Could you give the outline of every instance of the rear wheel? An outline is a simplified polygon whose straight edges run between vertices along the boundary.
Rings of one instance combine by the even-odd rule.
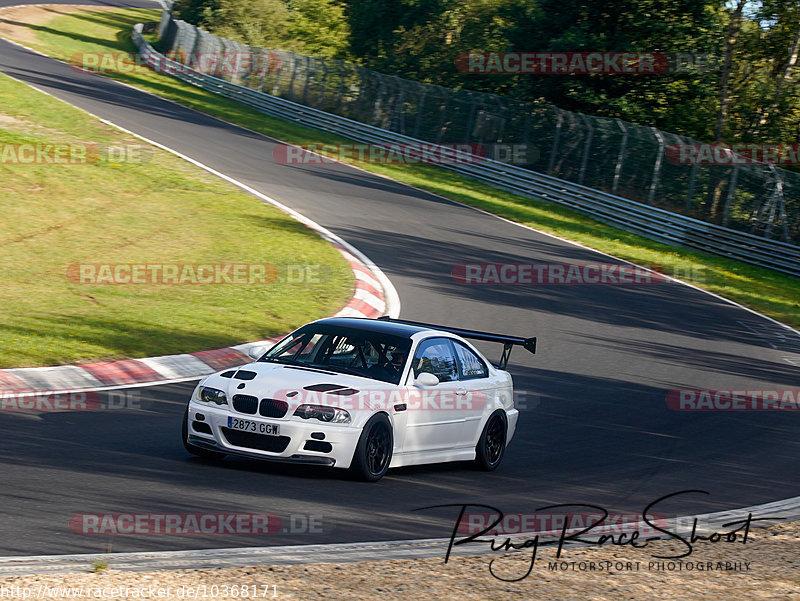
[[[478,468],[487,471],[493,471],[499,466],[504,454],[506,443],[507,428],[505,414],[501,411],[497,411],[489,417],[476,447],[476,456],[475,463]]]
[[[194,455],[205,459],[216,460],[223,459],[227,454],[192,445],[188,440],[188,405],[183,417],[182,432],[182,439],[185,449],[190,453]]]
[[[377,414],[370,419],[364,427],[358,442],[351,465],[351,472],[357,479],[373,482],[382,478],[388,470],[392,455],[393,445],[393,435],[391,425],[388,418],[385,414]]]

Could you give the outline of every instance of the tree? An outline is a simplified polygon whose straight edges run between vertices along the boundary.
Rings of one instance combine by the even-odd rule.
[[[733,57],[741,24],[743,11],[747,2],[746,0],[736,0],[736,4],[729,21],[725,43],[723,60],[719,88],[719,99],[714,139],[715,143],[723,140],[728,117],[728,112],[730,100],[730,89],[729,82],[733,61]]]
[[[655,0],[610,0],[600,3],[588,3],[581,0],[539,0],[533,8],[518,14],[508,35],[515,51],[566,52],[629,52],[702,55],[716,52],[720,16],[715,10],[716,0],[674,0],[670,2]],[[614,117],[698,137],[707,137],[714,110],[715,74],[698,70],[689,70],[684,72],[648,74],[532,75],[519,77],[516,95],[522,99],[539,99],[567,109],[591,114]]]
[[[321,56],[344,58],[348,57],[349,29],[343,6],[334,0],[177,0],[173,10],[177,17],[199,26],[218,36],[228,38],[251,46],[287,50]]]
[[[797,106],[797,92],[794,78],[800,53],[800,0],[769,0],[762,3],[755,18],[760,26],[758,30],[763,42],[759,46],[765,50],[763,59],[766,65],[765,85],[762,100],[753,112],[755,116],[746,134],[749,138],[774,139],[784,136],[794,125],[792,114],[792,105]]]
[[[335,1],[327,0],[295,0],[289,2],[290,16],[288,28],[289,36],[304,53],[319,56],[337,58],[345,58],[349,57],[350,33],[349,24],[344,12],[344,6]]]

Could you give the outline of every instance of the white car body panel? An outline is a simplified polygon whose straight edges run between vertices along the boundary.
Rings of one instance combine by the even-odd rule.
[[[199,382],[188,405],[188,430],[190,443],[201,448],[266,460],[321,464],[341,468],[350,467],[363,427],[372,416],[381,411],[387,415],[392,427],[394,445],[390,468],[403,466],[475,459],[477,445],[487,419],[497,410],[503,410],[507,423],[506,443],[510,442],[515,432],[519,413],[514,407],[512,378],[509,373],[495,367],[465,339],[445,331],[427,330],[410,335],[411,348],[398,385],[355,375],[265,362],[255,362],[208,376]],[[419,344],[431,338],[448,338],[464,344],[484,361],[488,370],[488,377],[440,383],[436,386],[424,387],[415,383],[411,363]],[[226,429],[231,416],[259,424],[278,424],[280,438],[289,437],[288,443],[281,450],[262,450],[249,445],[253,437],[242,437]],[[233,402],[237,395],[285,401],[289,407],[283,417],[270,417],[237,411]],[[329,405],[346,409],[352,418],[349,424],[337,424],[292,415],[300,404]],[[219,405],[199,400],[201,386],[224,391],[228,405]],[[305,389],[322,383],[359,391],[350,397]],[[306,449],[313,433],[331,445],[329,451]],[[236,377],[248,371],[256,375],[251,379],[243,380]],[[245,439],[248,444],[234,444]]]

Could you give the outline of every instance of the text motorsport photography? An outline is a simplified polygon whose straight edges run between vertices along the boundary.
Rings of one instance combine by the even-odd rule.
[[[543,561],[547,570],[552,572],[575,571],[715,571],[734,572],[749,571],[751,562],[743,560],[710,561],[689,559],[696,551],[707,545],[746,545],[751,536],[751,529],[758,524],[774,524],[785,519],[777,515],[755,517],[750,513],[728,519],[718,526],[710,527],[696,517],[667,517],[654,511],[661,503],[684,495],[710,494],[702,490],[683,490],[665,495],[648,504],[640,514],[611,514],[601,506],[575,503],[567,503],[544,506],[529,514],[506,514],[498,508],[483,504],[448,504],[423,507],[414,510],[428,512],[455,508],[458,512],[444,555],[444,563],[448,564],[454,551],[462,545],[480,546],[492,557],[488,563],[488,571],[494,578],[506,582],[519,582],[529,577],[537,563],[539,549],[555,548],[555,556]],[[570,561],[561,558],[577,548],[589,546],[604,547],[627,548],[636,559],[613,561]]]

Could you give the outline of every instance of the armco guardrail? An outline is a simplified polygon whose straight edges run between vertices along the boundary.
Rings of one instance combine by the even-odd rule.
[[[662,242],[705,251],[800,277],[800,247],[725,228],[559,179],[482,157],[473,157],[459,150],[455,156],[463,158],[441,166],[526,197],[548,201],[573,208],[602,222]],[[152,68],[203,89],[249,106],[265,114],[367,143],[417,145],[422,148],[421,156],[435,161],[439,146],[312,108],[239,85],[196,71],[157,52],[142,36],[142,24],[134,26],[132,38],[144,62]],[[453,154],[452,146],[446,150]]]

